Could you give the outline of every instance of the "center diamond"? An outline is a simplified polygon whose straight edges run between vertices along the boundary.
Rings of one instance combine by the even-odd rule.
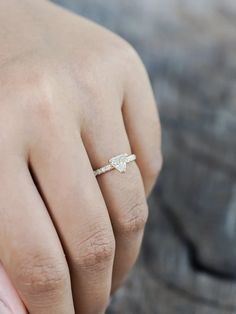
[[[117,156],[116,156],[110,159],[109,162],[112,166],[120,172],[124,172],[126,171],[126,167],[127,159],[128,154],[122,154]]]

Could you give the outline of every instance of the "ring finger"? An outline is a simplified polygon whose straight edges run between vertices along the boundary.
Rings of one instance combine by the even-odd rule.
[[[122,174],[115,170],[106,173],[98,176],[97,179],[107,206],[112,223],[116,243],[115,262],[114,260],[112,290],[115,290],[121,283],[136,260],[140,247],[142,239],[144,227],[146,222],[148,213],[143,182],[138,168],[135,162],[132,162],[127,165],[128,168],[126,173]],[[112,120],[108,110],[101,115],[103,119],[93,121],[93,128],[88,132],[82,132],[83,141],[94,169],[97,169],[106,164],[108,159],[122,153],[131,153],[129,141],[126,132],[121,111],[118,109],[113,108]]]

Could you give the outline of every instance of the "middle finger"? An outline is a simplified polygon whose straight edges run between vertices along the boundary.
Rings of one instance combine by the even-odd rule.
[[[32,150],[31,161],[32,166],[49,209],[61,239],[67,258],[70,270],[73,289],[73,294],[76,312],[85,314],[96,313],[103,313],[109,300],[111,285],[112,269],[114,254],[114,238],[109,216],[102,196],[92,171],[90,163],[77,129],[73,127],[74,123],[69,123],[70,127],[49,132],[41,134],[41,139]]]

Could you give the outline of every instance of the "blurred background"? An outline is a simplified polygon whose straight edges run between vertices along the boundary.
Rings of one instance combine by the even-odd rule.
[[[236,313],[236,0],[52,0],[109,28],[128,40],[138,51],[149,72],[158,104],[163,130],[164,167],[160,178],[150,199],[150,216],[139,261],[125,286],[114,297],[109,310],[109,314],[223,314]]]

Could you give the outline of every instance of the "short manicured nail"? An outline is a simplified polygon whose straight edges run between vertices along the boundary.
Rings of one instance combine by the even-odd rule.
[[[13,314],[11,310],[9,309],[7,305],[5,305],[0,299],[0,313],[3,314]]]

